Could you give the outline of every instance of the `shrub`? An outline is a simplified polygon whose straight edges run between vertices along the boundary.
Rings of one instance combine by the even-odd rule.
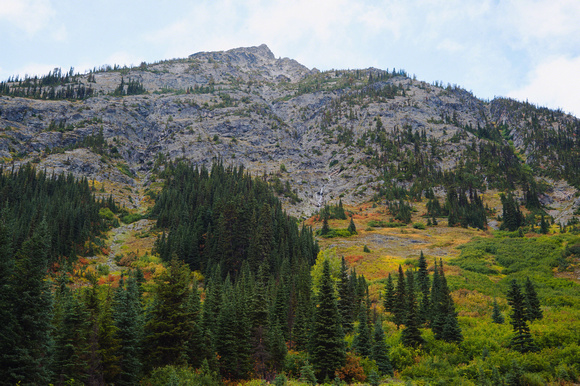
[[[427,229],[426,228],[425,224],[421,222],[417,222],[413,224],[413,228],[423,230]]]
[[[121,218],[122,222],[126,224],[130,224],[134,222],[142,219],[143,217],[142,215],[135,213],[133,214],[128,214],[124,216]]]

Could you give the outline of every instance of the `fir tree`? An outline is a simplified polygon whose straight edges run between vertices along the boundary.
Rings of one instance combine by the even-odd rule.
[[[349,225],[347,229],[352,235],[357,234],[356,226],[355,225],[352,217],[351,216]]]
[[[121,342],[118,336],[118,329],[115,323],[113,312],[113,302],[109,286],[106,298],[101,305],[100,313],[98,317],[98,354],[101,360],[103,382],[107,384],[113,383],[121,370],[120,365],[120,358]]]
[[[326,259],[323,266],[323,274],[320,283],[319,293],[317,301],[318,306],[315,310],[313,322],[310,346],[310,352],[314,368],[320,380],[333,376],[335,371],[343,365],[345,360],[345,349],[344,334],[340,322],[340,318],[334,292],[334,287],[330,272],[330,265]]]
[[[323,220],[322,229],[321,227],[320,235],[325,235],[329,233],[330,231],[330,227],[328,223],[328,216],[325,211],[324,213],[323,211]]]
[[[72,293],[65,283],[62,283],[57,297],[57,327],[55,336],[54,375],[56,381],[62,384],[73,381],[85,382],[88,370],[88,343],[87,338],[89,331],[89,314],[84,306]]]
[[[356,333],[353,340],[353,348],[355,352],[361,356],[365,357],[369,357],[371,354],[371,333],[369,327],[367,316],[367,311],[366,307],[361,307],[361,310],[359,314],[359,323],[356,329]]]
[[[526,314],[527,320],[531,322],[535,320],[539,320],[543,318],[543,314],[541,309],[539,300],[536,291],[532,282],[529,278],[529,276],[526,280],[525,289],[525,302]]]
[[[389,312],[393,312],[395,299],[395,291],[391,273],[389,273],[387,279],[385,286],[384,305],[385,311]]]
[[[422,251],[421,251],[418,264],[418,270],[417,277],[418,285],[421,295],[419,310],[419,322],[424,324],[428,317],[430,310],[430,301],[429,297],[430,293],[430,285],[429,276],[427,268],[427,264],[426,260]]]
[[[50,369],[53,352],[53,342],[51,338],[52,327],[51,322],[53,314],[53,297],[49,286],[49,282],[45,281],[50,245],[47,221],[43,220],[34,231],[32,237],[22,244],[21,249],[16,253],[15,277],[19,279],[14,280],[14,293],[19,295],[14,299],[13,313],[18,324],[15,333],[14,357],[10,359],[13,365],[10,372],[13,383],[48,384],[52,375]]]
[[[407,295],[405,283],[405,276],[403,271],[401,265],[399,265],[397,285],[393,306],[394,322],[398,327],[404,323],[406,315],[407,309],[407,301],[406,297]]]
[[[509,305],[512,307],[511,321],[515,334],[511,341],[511,346],[518,351],[522,352],[522,353],[535,350],[535,346],[527,322],[526,307],[525,303],[526,301],[525,296],[521,293],[521,289],[515,280],[512,280],[507,295]]]
[[[270,359],[271,367],[276,373],[282,370],[286,358],[287,352],[287,348],[286,343],[284,339],[283,333],[278,321],[273,317],[269,326],[268,333],[268,341],[269,345]]]
[[[494,299],[493,303],[492,320],[493,322],[499,324],[503,324],[505,320],[504,321],[504,317],[501,312],[499,308],[499,306],[495,298]]]
[[[116,330],[114,337],[119,343],[121,347],[117,353],[120,357],[118,362],[119,370],[114,384],[125,385],[129,385],[133,384],[139,380],[141,376],[142,364],[144,325],[139,293],[134,278],[130,278],[125,289],[124,280],[121,280],[119,286],[114,296],[112,310],[113,317]],[[113,345],[117,342],[112,342]]]
[[[390,360],[388,354],[388,348],[385,340],[385,336],[383,328],[381,319],[377,317],[377,321],[375,323],[373,335],[373,343],[371,353],[371,357],[376,363],[379,370],[382,375],[393,375],[393,368]]]
[[[292,331],[292,339],[295,349],[300,350],[307,350],[310,333],[311,320],[313,312],[311,301],[311,277],[308,266],[305,265],[300,268],[300,273],[297,279],[297,303],[295,312],[296,316]]]
[[[545,218],[543,214],[541,216],[540,229],[540,233],[543,234],[547,234],[549,231],[549,225]]]
[[[348,273],[346,262],[343,255],[341,262],[341,267],[338,285],[338,307],[341,319],[342,326],[345,333],[351,332],[353,328],[353,311],[354,293],[354,289],[352,288]]]
[[[406,307],[405,319],[404,320],[405,328],[402,332],[401,338],[404,345],[414,347],[424,343],[424,339],[422,337],[419,328],[418,313],[415,295],[414,276],[412,272],[407,272],[406,295],[405,303]]]
[[[14,312],[14,303],[16,296],[14,285],[14,270],[15,270],[11,236],[8,224],[6,224],[6,215],[4,210],[0,215],[0,322],[0,378],[6,382],[14,384],[17,382],[11,375],[11,370],[16,364],[15,350],[17,342],[17,323]]]
[[[190,300],[190,270],[185,264],[174,257],[171,261],[167,270],[158,279],[153,306],[150,312],[150,318],[145,327],[146,333],[145,343],[147,351],[147,364],[150,368],[168,365],[185,365],[187,361],[188,343],[192,329],[191,325],[194,319],[188,304]]]
[[[462,331],[458,324],[457,315],[453,302],[452,301],[448,304],[448,308],[445,321],[441,335],[441,339],[447,342],[459,343],[463,341]]]

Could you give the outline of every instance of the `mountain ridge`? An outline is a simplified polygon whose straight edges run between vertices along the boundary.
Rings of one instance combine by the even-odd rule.
[[[52,99],[32,90],[42,86],[43,78],[4,82],[0,99],[0,155],[5,162],[19,164],[35,159],[41,168],[59,164],[59,170],[67,170],[66,158],[54,153],[79,147],[102,132],[104,142],[103,161],[90,176],[101,179],[98,171],[109,165],[110,175],[120,181],[129,176],[116,173],[115,162],[126,162],[133,173],[150,173],[160,153],[170,159],[184,159],[196,164],[207,164],[219,159],[230,164],[242,164],[255,175],[266,175],[274,185],[288,182],[289,188],[277,188],[292,213],[307,217],[322,202],[334,202],[340,197],[352,204],[375,198],[387,181],[410,190],[416,180],[427,180],[426,174],[463,170],[475,153],[470,148],[486,146],[498,154],[508,153],[505,162],[520,164],[518,173],[530,173],[536,178],[518,177],[506,188],[524,190],[523,178],[540,182],[567,180],[570,185],[562,185],[570,205],[565,216],[557,215],[565,223],[579,204],[575,198],[578,186],[578,151],[574,150],[580,130],[579,120],[568,114],[502,98],[485,102],[457,86],[424,83],[410,77],[402,70],[392,72],[376,69],[317,71],[288,58],[276,58],[266,45],[213,52],[198,52],[188,57],[127,68],[108,68],[66,78],[60,74],[56,86],[44,85],[43,93],[92,88],[91,97]],[[497,165],[491,169],[478,160],[471,163],[476,188],[483,190],[499,188],[495,174],[507,170]],[[562,145],[564,152],[550,148],[554,143]],[[132,94],[128,88],[136,86],[140,91]],[[81,176],[84,172],[78,168],[70,170]],[[35,92],[42,96],[30,97]]]

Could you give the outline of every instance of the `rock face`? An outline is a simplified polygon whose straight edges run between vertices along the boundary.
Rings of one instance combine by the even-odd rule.
[[[131,184],[133,173],[150,171],[160,156],[172,159],[186,159],[195,164],[210,164],[218,160],[231,165],[243,164],[249,172],[283,183],[288,182],[292,192],[281,193],[290,212],[297,215],[309,215],[322,203],[342,199],[347,203],[357,203],[372,197],[383,183],[383,168],[374,161],[381,158],[380,149],[368,138],[379,125],[394,139],[404,131],[421,134],[440,143],[435,158],[438,170],[451,170],[461,163],[460,154],[463,149],[485,140],[474,135],[476,127],[509,124],[511,140],[525,157],[534,158],[533,147],[526,142],[527,115],[515,112],[505,100],[481,101],[463,89],[429,84],[409,78],[401,71],[397,73],[373,69],[321,72],[309,69],[292,59],[275,57],[266,45],[216,52],[200,52],[185,58],[76,76],[70,83],[93,88],[94,96],[81,100],[49,100],[0,96],[0,161],[17,164],[33,160],[46,170],[67,171],[99,180],[106,179]],[[126,84],[131,81],[142,85],[146,93],[120,96],[115,91],[122,82]],[[550,125],[578,124],[576,118],[560,114]],[[102,134],[106,145],[98,149],[89,143]],[[131,173],[119,173],[118,162],[124,163]],[[401,152],[416,151],[408,145],[401,145]],[[397,159],[388,161],[399,168]],[[565,209],[569,212],[575,208],[575,204]],[[435,150],[419,149],[426,154]]]

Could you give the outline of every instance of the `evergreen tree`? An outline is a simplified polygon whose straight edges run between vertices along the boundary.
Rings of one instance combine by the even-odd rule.
[[[292,331],[292,340],[296,350],[307,350],[310,333],[311,320],[313,312],[311,301],[311,277],[308,264],[301,266],[299,275],[297,279],[297,301],[295,314],[296,316]]]
[[[441,339],[447,342],[459,343],[463,341],[462,331],[458,324],[457,315],[453,302],[451,301],[448,306],[446,317],[441,336]]]
[[[418,285],[421,295],[419,310],[419,321],[422,325],[428,318],[430,310],[430,301],[429,297],[430,293],[430,285],[429,276],[427,268],[427,263],[424,255],[422,251],[421,251],[418,264],[418,270],[417,277]]]
[[[5,210],[0,215],[0,322],[0,378],[6,382],[14,384],[18,381],[11,374],[11,370],[16,364],[16,355],[15,350],[17,343],[17,322],[14,312],[14,303],[16,296],[14,285],[14,273],[15,269],[11,235],[6,219]]]
[[[401,338],[403,345],[415,347],[425,342],[421,335],[419,328],[418,313],[415,295],[414,276],[412,272],[407,272],[406,295],[406,310],[404,322],[405,328],[402,332]]]
[[[322,229],[321,227],[320,235],[325,235],[329,233],[330,231],[330,227],[328,223],[328,216],[326,212],[323,212],[323,220]]]
[[[520,226],[524,225],[524,217],[519,208],[519,206],[510,191],[510,193],[506,196],[500,193],[501,202],[502,200],[503,216],[503,222],[500,229],[506,229],[512,232],[517,230]]]
[[[341,267],[338,285],[338,307],[341,319],[342,326],[345,333],[351,332],[353,328],[353,312],[354,290],[351,286],[348,270],[344,256],[341,258]]]
[[[205,358],[210,355],[207,351],[205,344],[204,335],[202,327],[202,321],[200,297],[198,292],[196,280],[194,281],[192,287],[188,304],[188,313],[192,315],[193,321],[191,325],[191,331],[188,343],[188,364],[195,368],[199,368],[202,365]]]
[[[525,296],[521,293],[521,289],[515,280],[512,280],[507,295],[509,305],[512,307],[511,321],[515,334],[511,341],[511,346],[518,351],[522,352],[522,353],[535,350],[535,346],[528,326],[525,305],[526,301]]]
[[[356,226],[355,225],[352,217],[351,216],[349,225],[347,229],[352,235],[357,234]]]
[[[286,343],[284,339],[283,333],[278,320],[272,318],[268,331],[268,340],[269,346],[271,367],[276,373],[281,371],[283,368],[287,353],[287,348]]]
[[[370,357],[371,353],[372,344],[371,339],[371,333],[369,327],[367,316],[367,311],[366,307],[361,307],[361,310],[359,314],[359,323],[356,329],[356,333],[353,340],[353,348],[356,353],[363,357]]]
[[[541,215],[540,232],[542,234],[547,234],[549,231],[549,225],[545,218],[543,214]]]
[[[118,336],[118,329],[115,323],[113,312],[113,301],[109,286],[107,295],[104,301],[101,305],[100,313],[98,317],[98,354],[101,360],[103,382],[107,384],[113,383],[121,370],[120,365],[120,360],[121,342]]]
[[[393,312],[395,299],[395,291],[391,273],[389,273],[387,279],[385,286],[384,305],[385,311],[389,312]]]
[[[405,283],[405,276],[403,271],[401,265],[399,265],[397,285],[393,306],[394,322],[398,327],[405,322],[406,315],[407,309],[407,293]]]
[[[390,360],[388,354],[388,348],[385,340],[385,336],[383,328],[381,319],[377,318],[374,328],[373,337],[373,343],[371,353],[371,357],[376,363],[381,374],[393,376],[393,368]]]
[[[501,312],[499,308],[499,306],[495,298],[494,299],[493,304],[492,321],[495,323],[499,324],[503,324],[505,320],[504,321],[504,317]]]
[[[15,334],[14,357],[10,359],[12,366],[10,373],[13,383],[48,384],[52,375],[50,370],[53,353],[53,342],[51,338],[52,327],[51,322],[53,314],[53,299],[49,284],[45,279],[47,267],[50,242],[47,223],[44,219],[34,231],[32,237],[22,244],[21,248],[16,255],[14,291],[17,295],[13,304],[13,311],[17,324]]]
[[[330,265],[326,259],[323,266],[323,272],[320,284],[319,292],[317,301],[318,305],[315,310],[313,322],[310,346],[310,352],[313,365],[319,380],[323,380],[327,377],[332,377],[335,371],[343,365],[345,360],[345,351],[344,334],[340,322],[340,318],[334,292],[334,287],[330,272]]]
[[[539,320],[543,318],[543,314],[541,309],[539,300],[533,284],[529,278],[526,279],[525,290],[525,302],[526,314],[527,320],[531,322],[535,320]]]
[[[174,257],[171,261],[166,271],[160,276],[156,282],[155,296],[149,319],[145,327],[146,333],[145,343],[147,354],[146,362],[149,368],[159,367],[167,365],[185,365],[187,361],[188,343],[191,334],[194,317],[188,304],[190,300],[190,270],[183,262]]]
[[[131,277],[128,281],[126,288],[123,278],[120,282],[119,286],[114,295],[112,310],[115,328],[115,334],[113,338],[119,342],[120,348],[117,354],[119,358],[118,364],[119,368],[114,384],[125,385],[132,385],[141,378],[144,329],[144,324],[139,294],[136,281]],[[117,344],[114,340],[112,343],[113,347]]]
[[[64,282],[60,286],[57,298],[57,325],[55,337],[54,370],[54,379],[59,383],[63,384],[69,382],[86,382],[88,368],[88,344],[87,337],[89,333],[89,315],[83,303],[78,300]]]

